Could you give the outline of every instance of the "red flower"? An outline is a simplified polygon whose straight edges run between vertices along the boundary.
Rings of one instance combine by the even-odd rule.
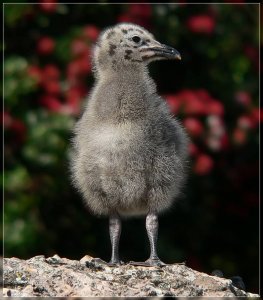
[[[189,18],[187,22],[188,29],[195,33],[199,33],[210,34],[214,31],[215,25],[215,19],[208,15],[197,15]]]
[[[72,41],[71,46],[71,51],[74,56],[80,56],[89,54],[89,49],[88,45],[82,40],[80,39],[76,39]]]
[[[229,148],[229,138],[227,134],[225,133],[221,138],[221,149],[224,150],[225,150]]]
[[[71,104],[75,105],[76,103],[79,104],[79,103],[87,93],[87,90],[80,87],[71,87],[67,92],[66,101]]]
[[[119,15],[118,20],[118,22],[123,23],[121,22],[126,22],[124,23],[129,22],[133,22],[133,19],[129,14],[125,13],[127,14],[123,14]]]
[[[57,8],[57,4],[56,1],[52,0],[54,1],[48,0],[42,0],[40,4],[39,2],[39,6],[41,10],[47,13],[51,13],[55,12]]]
[[[41,38],[40,38],[37,44],[37,50],[40,55],[47,55],[51,54],[54,50],[55,44],[54,40],[49,37],[43,37]]]
[[[212,169],[214,165],[214,163],[211,157],[205,154],[200,154],[197,158],[195,162],[194,167],[193,169],[196,174],[201,175],[205,175],[209,173]]]
[[[173,114],[177,114],[179,111],[181,104],[181,100],[180,102],[179,98],[174,95],[170,94],[172,95],[164,95],[164,97],[166,101],[169,106],[171,111]]]
[[[203,132],[203,127],[201,122],[197,119],[192,117],[189,117],[185,119],[183,123],[188,132],[191,136],[196,137],[200,136]]]
[[[13,119],[11,124],[9,128],[11,131],[15,133],[15,140],[20,143],[24,142],[24,141],[26,137],[26,127],[24,123],[21,120],[17,119]]]
[[[89,57],[85,56],[84,56],[69,63],[67,67],[67,76],[69,80],[75,82],[79,77],[84,76],[90,73],[91,71],[91,65]]]
[[[29,76],[35,79],[37,83],[40,83],[42,78],[42,72],[40,68],[40,67],[33,65],[32,65],[28,67],[27,72]]]
[[[57,95],[61,92],[61,90],[60,85],[58,81],[50,80],[43,82],[43,87],[46,92],[50,94]]]
[[[179,101],[182,105],[183,112],[186,114],[195,115],[206,114],[206,106],[195,91],[190,90],[186,89],[187,90],[183,90],[176,95],[178,97]]]
[[[69,80],[75,80],[79,75],[81,73],[79,64],[75,61],[73,61],[69,63],[67,67],[67,76]]]
[[[240,128],[235,128],[235,130],[234,130],[232,138],[233,138],[233,142],[236,144],[241,145],[245,144],[247,140],[247,132]]]
[[[8,111],[4,111],[1,116],[2,118],[2,124],[3,124],[5,128],[9,128],[11,126],[13,119],[9,112]]]
[[[208,90],[203,89],[199,89],[195,91],[195,93],[200,100],[204,103],[209,103],[212,99],[210,95],[207,91]]]
[[[234,96],[237,103],[242,105],[243,106],[248,107],[251,103],[252,102],[251,97],[249,93],[245,91],[239,91],[237,92],[236,92],[235,96]]]
[[[71,108],[67,110],[71,112],[70,113],[74,115],[78,115],[80,112],[81,103],[84,97],[87,93],[87,89],[81,86],[71,87],[67,92],[66,99],[67,107],[69,107]]]
[[[245,54],[252,62],[255,66],[258,66],[259,64],[259,52],[258,48],[255,47],[250,45],[246,45],[244,49]]]
[[[262,122],[262,109],[257,108],[253,108],[251,112],[251,120],[252,120],[254,124],[259,124],[257,123]]]
[[[25,133],[26,129],[25,125],[21,120],[17,119],[13,119],[13,120],[10,127],[11,129],[20,135],[23,135]]]
[[[192,115],[201,115],[206,114],[207,110],[205,105],[196,97],[190,97],[192,98],[187,98],[185,102],[181,101],[183,102],[184,112],[185,114]]]
[[[208,104],[207,109],[207,113],[210,114],[214,115],[218,115],[222,116],[224,113],[224,109],[223,105],[218,101],[214,100]]]
[[[237,124],[239,128],[244,129],[244,130],[253,128],[254,126],[255,125],[250,116],[246,115],[243,115],[239,117],[237,121]]]
[[[55,112],[60,112],[61,108],[62,108],[62,104],[59,100],[59,99],[51,95],[43,95],[39,100],[40,104],[47,108],[49,110]]]
[[[190,156],[194,157],[195,156],[199,154],[199,150],[197,146],[193,143],[189,143],[189,147],[188,145],[189,148],[188,148]]]
[[[96,41],[98,37],[100,32],[98,28],[96,26],[90,25],[88,25],[84,27],[83,32],[84,37],[88,38],[90,41],[94,42]]]
[[[152,9],[150,4],[130,4],[129,9],[129,14],[135,17],[138,16],[142,18],[150,18],[151,16]]]
[[[47,64],[43,69],[43,80],[58,80],[60,76],[60,72],[56,65],[52,64]]]
[[[131,4],[129,5],[129,9],[126,13],[119,15],[118,20],[118,22],[132,22],[136,24],[140,25],[144,27],[149,28],[150,20],[152,12],[151,4]]]

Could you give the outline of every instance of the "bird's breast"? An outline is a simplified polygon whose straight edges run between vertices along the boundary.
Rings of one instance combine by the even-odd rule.
[[[132,144],[132,143],[136,143],[136,140],[139,139],[142,134],[141,129],[137,126],[133,124],[129,123],[113,125],[107,125],[101,126],[92,132],[93,143],[99,147],[105,149],[116,149],[116,150],[125,148]]]

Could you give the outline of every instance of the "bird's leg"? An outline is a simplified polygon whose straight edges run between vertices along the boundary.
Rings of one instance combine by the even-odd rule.
[[[116,265],[121,264],[120,260],[119,259],[119,242],[121,231],[121,220],[118,214],[117,213],[113,213],[115,214],[110,215],[109,220],[109,230],[111,243],[112,249],[112,254],[111,259],[109,263],[109,265],[115,266]]]
[[[150,244],[150,258],[145,262],[148,262],[153,265],[159,265],[157,266],[165,265],[164,263],[159,260],[157,253],[157,244],[158,232],[158,228],[159,224],[158,223],[158,217],[156,213],[155,212],[151,212],[147,215],[146,220],[146,227],[149,240]]]
[[[165,265],[158,257],[157,252],[157,248],[158,228],[158,217],[156,212],[149,212],[146,218],[146,229],[150,244],[150,258],[144,262],[131,262],[129,263],[135,265],[148,266],[165,266]]]

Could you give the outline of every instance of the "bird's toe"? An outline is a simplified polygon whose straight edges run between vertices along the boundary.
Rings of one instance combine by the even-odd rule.
[[[129,264],[137,266],[154,267],[154,266],[163,267],[167,265],[164,263],[159,259],[150,259],[150,258],[144,262],[140,262],[130,261]]]
[[[112,260],[108,263],[106,264],[110,267],[118,267],[125,264],[124,263],[124,262],[119,260],[117,261],[112,261]]]

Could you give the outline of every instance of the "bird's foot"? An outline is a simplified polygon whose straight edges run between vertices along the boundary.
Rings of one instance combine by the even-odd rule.
[[[129,264],[137,266],[154,267],[154,266],[163,267],[167,265],[164,263],[159,259],[152,259],[150,258],[144,262],[140,262],[130,261]]]
[[[186,265],[186,264],[185,260],[184,262],[174,263],[172,264],[175,265]]]
[[[125,262],[118,260],[113,260],[115,261],[112,260],[108,263],[106,264],[110,267],[118,267],[125,264],[123,263]]]

